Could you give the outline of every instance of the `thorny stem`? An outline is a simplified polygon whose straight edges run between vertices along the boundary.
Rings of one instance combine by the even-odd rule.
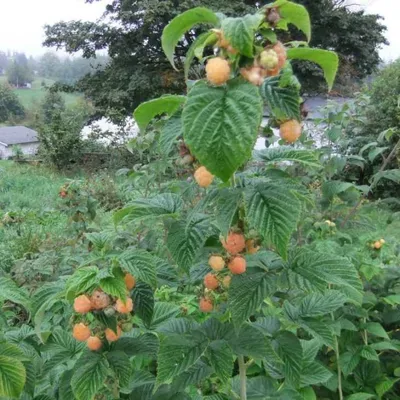
[[[240,399],[243,400],[247,400],[247,396],[246,379],[247,379],[246,374],[247,367],[244,361],[244,356],[238,356],[239,371],[240,381]]]

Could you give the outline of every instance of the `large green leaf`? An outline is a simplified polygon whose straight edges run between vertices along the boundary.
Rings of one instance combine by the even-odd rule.
[[[376,396],[374,394],[364,393],[356,393],[351,395],[347,397],[346,396],[346,400],[367,400],[372,399]]]
[[[131,377],[129,384],[125,387],[121,389],[121,393],[130,394],[129,400],[133,400],[137,399],[144,400],[151,400],[153,390],[155,382],[155,377],[150,373],[146,371],[135,371]]]
[[[128,385],[130,380],[132,370],[132,366],[128,357],[124,352],[118,350],[112,351],[107,353],[106,357],[110,367],[113,371],[121,386]]]
[[[303,298],[300,304],[299,309],[301,317],[316,317],[331,313],[335,311],[342,306],[345,302],[347,298],[344,294],[338,291],[334,290],[327,290],[323,294],[318,292],[310,294]]]
[[[224,237],[227,235],[232,225],[233,220],[239,208],[241,202],[243,198],[242,190],[238,189],[230,189],[226,188],[218,191],[216,206],[216,224]]]
[[[74,397],[71,385],[71,381],[73,374],[73,370],[66,370],[61,376],[59,383],[59,400],[74,400]]]
[[[178,113],[169,118],[163,127],[160,134],[159,143],[161,152],[168,157],[170,155],[174,148],[175,145],[177,149],[178,138],[183,136],[183,132],[182,119],[180,113]]]
[[[336,196],[341,194],[352,188],[354,188],[354,184],[350,183],[351,182],[346,182],[331,180],[333,181],[326,181],[322,186],[322,192],[324,196],[325,197],[329,200],[331,200]]]
[[[112,277],[107,277],[100,280],[100,288],[106,293],[112,296],[120,298],[124,300],[126,297],[126,285],[124,279],[124,274],[118,268],[113,272],[114,276]]]
[[[4,396],[18,399],[24,387],[26,378],[26,372],[24,366],[22,362],[12,357],[9,357],[4,355],[0,355],[0,396]]]
[[[248,273],[233,277],[229,290],[229,295],[228,306],[231,313],[233,322],[236,326],[240,326],[244,322],[251,316],[262,303],[266,297],[274,293],[275,289],[275,282],[272,276],[266,272],[258,272],[256,273]]]
[[[269,148],[253,152],[254,160],[266,163],[272,163],[288,161],[300,163],[312,167],[321,167],[321,164],[318,159],[318,155],[315,151],[302,149],[295,149],[291,147],[279,146],[281,147]]]
[[[136,335],[136,337],[129,337],[125,336],[119,339],[112,347],[113,350],[118,350],[122,351],[129,357],[144,355],[148,356],[155,357],[157,353],[159,344],[158,341],[157,336],[151,333],[147,333],[140,335]]]
[[[77,269],[72,276],[68,279],[67,284],[67,298],[73,297],[72,298],[76,297],[76,295],[90,291],[94,289],[98,286],[99,282],[99,269],[95,266],[90,266]]]
[[[329,90],[331,90],[333,86],[338,68],[339,62],[338,55],[334,52],[326,50],[321,49],[305,48],[292,48],[287,50],[287,55],[289,59],[297,59],[309,61],[313,62],[317,64],[323,69],[324,75],[328,85]]]
[[[303,387],[308,386],[315,385],[327,382],[333,375],[329,370],[329,369],[324,366],[318,362],[313,361],[305,364],[301,372],[301,386]]]
[[[135,287],[132,294],[132,299],[134,304],[135,314],[140,317],[146,326],[149,327],[151,323],[153,317],[154,307],[154,292],[152,287],[142,282],[138,282]]]
[[[256,400],[277,399],[274,395],[277,391],[278,386],[276,381],[268,377],[264,376],[257,376],[255,377],[250,377],[247,379],[246,386],[247,400]],[[239,374],[232,380],[232,387],[233,391],[238,395],[234,397],[228,397],[231,399],[240,399],[240,388],[241,384]],[[224,398],[222,399],[214,399],[217,400],[225,400]],[[292,398],[289,400],[297,400]]]
[[[77,362],[78,367],[74,372],[71,382],[73,392],[77,400],[92,400],[96,394],[103,386],[106,378],[108,374],[108,370],[106,361],[102,354],[96,353],[93,352],[83,360],[86,362]]]
[[[279,184],[273,183],[260,183],[247,188],[245,192],[245,200],[246,212],[250,225],[275,246],[277,250],[282,257],[286,258],[288,244],[291,235],[296,228],[301,210],[301,204],[294,192],[283,183]]]
[[[234,357],[233,352],[230,346],[224,341],[213,341],[210,345],[207,351],[207,356],[209,361],[211,365],[214,369],[217,376],[224,382],[230,379],[232,375],[233,365],[233,361]]]
[[[145,130],[148,125],[153,118],[160,115],[166,114],[171,115],[178,111],[181,105],[185,103],[187,97],[178,95],[165,95],[165,96],[145,102],[138,106],[135,110],[133,116],[140,129],[141,130]]]
[[[300,120],[300,96],[299,91],[297,88],[289,86],[285,87],[280,86],[280,76],[273,76],[265,79],[261,87],[261,94],[267,105],[271,113],[275,115],[279,119],[295,119]]]
[[[191,151],[201,164],[205,166],[209,171],[226,182],[232,175],[250,156],[257,138],[257,132],[262,116],[262,101],[257,87],[239,78],[230,81],[224,87],[211,87],[204,81],[197,82],[189,92],[188,99],[183,111],[184,138]]]
[[[375,389],[379,397],[379,399],[382,399],[383,395],[392,389],[395,384],[399,381],[400,381],[400,378],[387,378],[379,382],[375,387]]]
[[[394,169],[390,170],[387,170],[376,173],[373,177],[373,184],[374,186],[378,184],[378,183],[381,179],[385,179],[390,180],[396,183],[400,183],[400,169]]]
[[[297,384],[300,380],[301,375],[303,367],[303,349],[300,341],[293,333],[286,331],[282,331],[277,337],[277,341],[279,344],[279,353],[284,363],[283,369],[284,371],[285,377],[290,383]]]
[[[212,368],[203,361],[199,360],[193,365],[185,371],[179,375],[174,378],[171,386],[175,392],[182,391],[191,385],[198,385],[208,377],[213,372]]]
[[[308,41],[312,40],[311,39],[311,23],[309,14],[306,8],[302,5],[288,1],[283,3],[279,8],[279,12],[282,18],[284,18],[286,22],[294,25],[306,35]]]
[[[208,9],[203,7],[197,7],[183,13],[174,18],[165,28],[162,35],[162,47],[168,59],[175,69],[174,58],[174,52],[175,48],[182,37],[182,36],[194,26],[198,24],[206,24],[217,25],[219,21],[218,17],[215,13]]]
[[[374,322],[367,322],[364,327],[366,331],[373,335],[386,339],[390,339],[387,333],[380,323]]]
[[[180,308],[175,305],[175,304],[163,302],[155,303],[150,329],[155,330],[163,324],[170,320],[174,320],[180,312]]]
[[[232,18],[234,17],[224,18],[222,21],[222,28],[225,37],[232,47],[238,51],[243,55],[250,58],[254,57],[254,43],[255,33],[261,22],[264,16],[260,14],[254,15],[246,15],[243,17]]]
[[[30,307],[30,303],[28,295],[23,288],[19,288],[13,280],[9,278],[5,277],[0,277],[0,300],[6,300],[24,306],[28,311]]]
[[[170,193],[162,193],[150,198],[136,199],[123,209],[116,212],[113,217],[116,224],[121,221],[125,222],[132,221],[140,221],[144,219],[158,217],[173,216],[179,213],[179,212],[182,207],[182,200],[178,195]]]
[[[178,265],[186,271],[190,269],[196,256],[204,244],[210,231],[210,222],[209,217],[201,214],[196,214],[189,221],[183,220],[173,222],[169,228],[167,242],[167,246],[173,258]]]

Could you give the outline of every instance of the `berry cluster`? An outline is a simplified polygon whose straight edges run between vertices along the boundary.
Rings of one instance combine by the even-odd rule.
[[[78,315],[74,315],[74,319],[80,321],[74,324],[73,329],[73,337],[80,342],[85,342],[90,350],[97,351],[102,347],[104,338],[109,342],[117,341],[120,337],[123,330],[128,331],[133,327],[129,322],[131,313],[134,306],[132,300],[129,296],[124,300],[110,296],[100,289],[96,289],[91,295],[87,294],[82,294],[75,298],[73,308]],[[102,312],[107,317],[115,316],[117,321],[116,331],[105,326],[97,320],[93,321],[89,314]],[[126,274],[124,278],[128,294],[136,285],[136,280],[132,275]]]
[[[380,250],[385,243],[386,243],[384,239],[383,238],[381,239],[376,241],[372,243],[371,244],[371,248],[378,250]]]
[[[209,258],[208,263],[213,271],[207,274],[204,279],[204,285],[206,289],[206,295],[200,299],[199,307],[202,312],[211,312],[214,307],[210,292],[217,290],[222,286],[224,289],[228,289],[230,285],[232,275],[239,275],[244,273],[247,267],[245,258],[240,253],[245,251],[249,254],[254,254],[259,250],[259,246],[256,246],[255,239],[250,239],[246,241],[244,235],[240,232],[235,232],[231,231],[226,238],[222,238],[221,243],[226,252],[226,256],[218,255],[211,255]],[[229,273],[225,274],[225,266],[228,267]]]

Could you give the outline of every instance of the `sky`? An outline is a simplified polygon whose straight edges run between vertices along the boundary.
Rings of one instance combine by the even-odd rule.
[[[105,0],[92,4],[85,4],[85,0],[0,0],[1,5],[0,22],[0,50],[23,51],[30,55],[38,56],[46,51],[41,45],[44,39],[43,26],[47,24],[52,24],[59,21],[80,20],[95,21],[101,16],[104,10]],[[386,62],[400,57],[400,25],[398,21],[400,14],[400,0],[354,0],[354,2],[363,5],[368,13],[373,13],[382,15],[388,28],[386,35],[391,44],[381,49],[381,56]]]

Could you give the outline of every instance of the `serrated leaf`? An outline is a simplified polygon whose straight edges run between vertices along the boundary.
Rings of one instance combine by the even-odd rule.
[[[380,399],[381,399],[383,395],[392,389],[395,384],[399,381],[400,381],[400,378],[387,378],[383,381],[382,381],[375,386],[375,389]]]
[[[254,43],[255,33],[262,21],[263,17],[261,14],[251,15],[248,14],[243,17],[239,17],[235,18],[231,17],[223,19],[221,28],[224,33],[224,36],[233,48],[246,57],[252,58],[254,53]]]
[[[172,216],[177,215],[180,211],[183,204],[181,199],[178,195],[170,193],[163,193],[150,198],[136,199],[123,209],[118,211],[113,215],[114,223],[117,224],[120,222],[139,221],[149,218]]]
[[[378,183],[381,179],[385,179],[390,180],[396,183],[400,183],[400,169],[393,169],[391,170],[387,170],[376,173],[373,177],[373,186],[377,185]]]
[[[314,293],[310,294],[303,298],[300,304],[300,317],[316,317],[331,313],[335,311],[343,305],[347,299],[347,296],[340,292],[335,290],[329,290],[322,293]]]
[[[239,78],[230,81],[222,87],[211,87],[204,81],[197,82],[189,92],[188,99],[183,111],[184,138],[193,155],[213,174],[226,181],[231,177],[233,173],[249,159],[257,138],[257,131],[262,119],[262,101],[257,87]]]
[[[132,298],[134,305],[135,313],[138,317],[142,319],[146,327],[150,326],[153,316],[155,299],[154,301],[154,292],[152,287],[142,282],[138,282],[135,287],[132,294]]]
[[[301,372],[301,379],[300,379],[302,387],[320,384],[327,382],[333,375],[326,367],[321,364],[317,362],[311,362],[306,364],[303,368]]]
[[[385,339],[390,339],[387,333],[380,323],[373,322],[370,322],[366,323],[364,328],[371,334],[372,334],[376,336],[381,337]]]
[[[116,350],[117,351],[112,351],[107,353],[106,357],[110,367],[113,371],[117,379],[118,379],[119,385],[124,386],[128,385],[131,377],[132,367],[130,361],[128,357],[124,352]]]
[[[0,300],[6,301],[10,301],[14,303],[24,306],[28,311],[30,307],[30,303],[28,295],[24,289],[17,286],[15,282],[11,279],[6,277],[0,277]]]
[[[66,370],[61,376],[59,383],[59,400],[75,400],[72,389],[71,385],[71,381],[73,374],[73,370]]]
[[[286,331],[284,331],[279,333],[276,339],[279,344],[279,353],[284,363],[283,369],[286,379],[293,384],[299,383],[302,372],[303,364],[303,349],[301,343],[297,337],[293,333]]]
[[[373,343],[369,346],[377,351],[380,351],[391,350],[395,351],[400,352],[400,346],[397,346],[392,343],[387,341],[382,341],[384,342]]]
[[[155,376],[150,373],[146,371],[135,371],[131,377],[129,384],[125,387],[121,388],[121,392],[125,394],[130,394],[129,400],[133,400],[137,399],[144,400],[150,400],[152,396],[153,389],[155,384]]]
[[[164,114],[171,115],[178,111],[182,104],[184,104],[186,100],[186,96],[174,95],[165,95],[165,96],[145,102],[138,106],[135,110],[133,114],[134,120],[139,125],[140,130],[144,131],[152,119],[157,116]]]
[[[221,380],[222,382],[226,382],[228,380],[232,377],[233,365],[233,361],[234,357],[233,352],[230,346],[224,341],[213,341],[210,345],[207,351],[207,357],[216,374]]]
[[[360,350],[360,356],[365,359],[379,362],[379,357],[377,353],[371,346],[365,345],[366,346],[362,346]]]
[[[371,150],[368,154],[368,158],[370,162],[372,162],[380,155],[385,152],[388,148],[389,147],[378,147],[376,148]]]
[[[21,361],[15,359],[4,355],[0,355],[0,396],[3,396],[15,398],[19,398],[20,394],[21,394],[25,384],[26,378],[26,372],[24,366]]]
[[[258,233],[264,237],[275,246],[279,254],[285,259],[290,236],[296,228],[301,209],[300,202],[291,189],[282,184],[262,183],[248,188],[245,192],[245,200],[246,214],[250,224]]]
[[[276,394],[277,388],[277,383],[272,379],[268,377],[264,376],[258,376],[254,377],[250,377],[247,379],[246,386],[247,400],[264,400],[267,398],[275,399],[275,397],[271,397]],[[236,376],[232,381],[232,388],[235,393],[239,396],[234,399],[239,398],[240,390],[240,377]],[[294,398],[290,400],[295,400]],[[268,395],[268,397],[265,396]],[[232,399],[232,397],[229,398]]]
[[[273,147],[257,151],[256,150],[253,154],[255,161],[270,163],[283,162],[287,161],[296,162],[312,167],[321,167],[321,164],[318,159],[318,155],[315,151],[300,149],[294,149],[291,147],[280,146],[275,148]]]
[[[320,342],[324,344],[329,347],[334,347],[333,332],[333,328],[328,324],[320,322],[322,321],[310,320],[301,320],[298,324],[306,331]]]
[[[143,281],[153,287],[156,285],[156,268],[157,258],[148,252],[143,250],[133,249],[128,249],[119,255],[118,259],[120,263],[122,269],[131,274],[139,281]]]
[[[240,326],[244,322],[251,316],[262,303],[266,297],[274,293],[276,289],[276,284],[274,278],[266,272],[259,272],[257,273],[247,273],[242,275],[234,276],[229,289],[228,306],[231,313],[233,322],[236,326]]]
[[[123,300],[126,299],[126,290],[127,292],[126,285],[124,279],[124,275],[116,272],[114,277],[109,277],[101,279],[100,280],[100,288],[106,293],[112,296],[123,299]]]
[[[95,266],[89,266],[87,267],[82,267],[77,269],[72,276],[68,279],[67,284],[67,298],[68,296],[68,292],[72,293],[74,297],[79,294],[91,291],[97,287],[99,283],[99,277],[98,279],[99,269]]]
[[[224,237],[228,234],[234,218],[238,210],[243,197],[243,192],[239,189],[226,189],[219,190],[218,194],[216,206],[216,224]]]
[[[200,360],[184,372],[173,379],[171,386],[173,391],[179,392],[185,390],[188,386],[201,384],[199,383],[204,380],[209,376],[210,376],[213,371],[211,367],[202,361]]]
[[[321,49],[305,48],[289,48],[287,52],[288,59],[297,59],[309,61],[313,62],[319,65],[322,69],[326,80],[328,85],[328,89],[331,90],[333,86],[338,68],[339,64],[339,60],[338,55],[334,52],[326,50]]]
[[[343,373],[345,377],[346,377],[353,372],[358,365],[360,363],[361,359],[360,355],[356,352],[346,352],[340,355],[340,365]]]
[[[323,183],[322,188],[322,192],[324,196],[325,197],[330,200],[332,200],[336,194],[337,195],[338,195],[348,190],[349,189],[354,187],[354,184],[348,182],[336,181],[331,180],[333,181],[328,181]]]
[[[285,19],[287,23],[290,23],[294,25],[306,35],[308,43],[311,39],[311,23],[309,14],[306,8],[299,4],[287,1],[279,7],[279,12],[281,17]]]
[[[351,395],[347,397],[346,396],[346,400],[367,400],[372,399],[376,396],[374,394],[364,393],[363,393],[359,392],[361,393],[356,393]]]
[[[172,223],[169,228],[167,240],[167,247],[176,263],[187,272],[188,272],[194,261],[199,251],[200,251],[204,244],[210,231],[210,221],[208,216],[200,214],[192,216],[189,221],[183,220],[177,221]]]
[[[155,330],[159,327],[164,323],[170,320],[175,318],[180,312],[180,308],[175,305],[175,304],[163,302],[157,302],[154,307],[154,311],[151,323],[150,329]]]
[[[162,48],[168,59],[175,69],[174,58],[174,52],[175,48],[185,32],[189,31],[194,26],[198,24],[207,24],[216,25],[219,23],[219,19],[217,15],[209,9],[202,7],[198,7],[189,10],[175,17],[165,28],[162,35]]]
[[[280,86],[280,76],[276,76],[265,79],[261,87],[261,95],[266,102],[269,109],[278,119],[293,119],[300,120],[300,97],[299,90],[294,87],[284,87]]]
[[[93,353],[85,358],[85,363],[78,363],[79,367],[75,370],[71,380],[71,386],[74,394],[77,400],[92,400],[98,391],[101,389],[108,374],[108,370],[106,361],[102,354]]]
[[[165,155],[169,156],[174,148],[174,146],[177,146],[178,138],[183,136],[183,130],[182,119],[181,115],[177,113],[167,120],[161,131],[159,142],[161,152]]]
[[[154,357],[157,353],[159,343],[156,335],[149,333],[143,334],[136,337],[129,337],[125,336],[119,339],[112,347],[113,350],[121,350],[129,357],[143,355]]]

